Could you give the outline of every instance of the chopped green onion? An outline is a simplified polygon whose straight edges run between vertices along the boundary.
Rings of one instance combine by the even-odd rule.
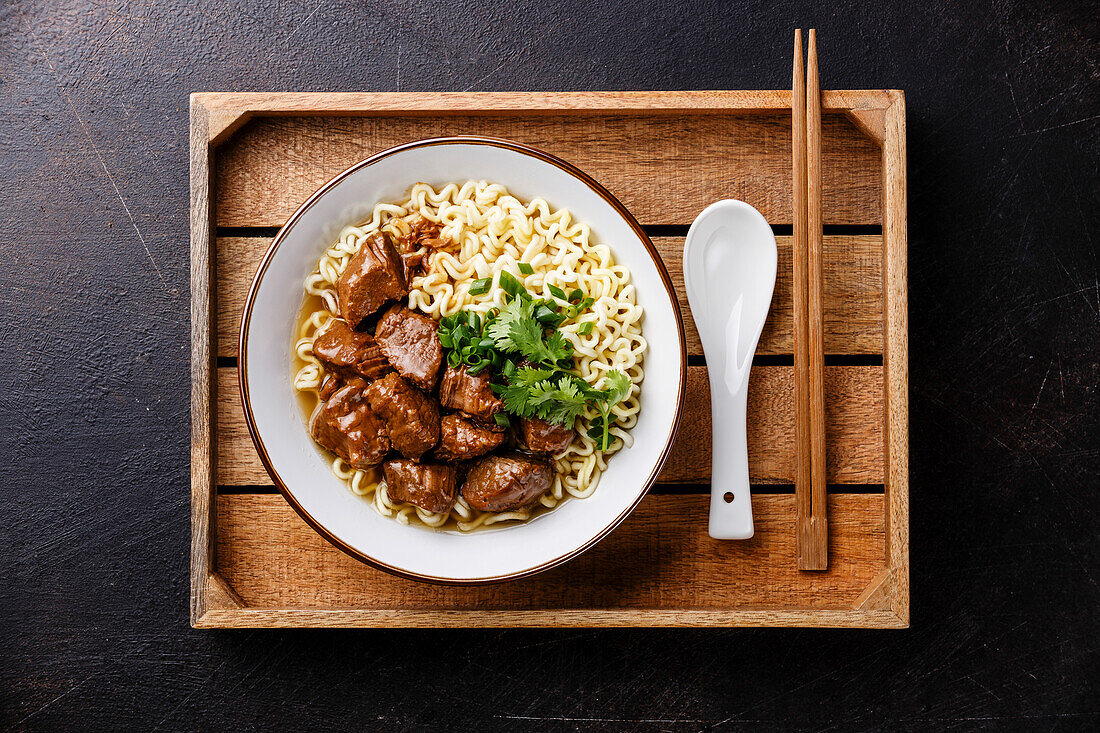
[[[534,273],[533,267],[529,263],[523,262],[518,263],[518,268],[521,273],[525,275],[530,275]]]
[[[478,348],[485,350],[493,349],[495,343],[492,338],[487,337],[480,340],[477,344]]]
[[[577,305],[578,311],[583,311],[595,303],[595,299],[591,297],[586,297]]]
[[[458,368],[461,363],[461,358],[458,352],[452,351],[448,354],[448,362],[450,366],[454,368]]]
[[[593,330],[594,322],[590,321],[586,321],[578,326],[577,332],[579,335],[586,336],[591,334]]]
[[[496,412],[493,417],[494,421],[498,426],[505,427],[510,427],[510,421],[508,417],[505,413],[501,412]]]
[[[453,341],[449,333],[443,330],[438,331],[438,337],[440,342],[443,347],[449,349],[453,347]]]
[[[502,369],[503,374],[507,379],[513,376],[516,370],[515,364],[510,360],[505,360]]]
[[[539,322],[545,326],[555,326],[561,322],[561,318],[556,311],[544,305],[539,305],[534,312],[534,316]]]
[[[482,279],[475,280],[471,286],[469,292],[470,295],[481,295],[486,293],[490,290],[492,282],[492,278],[480,278]]]
[[[527,293],[524,287],[508,270],[500,270],[499,285],[508,294],[514,296],[519,296]]]
[[[569,293],[568,301],[573,302],[579,301],[584,297],[584,293],[579,287]]]
[[[566,295],[564,291],[560,288],[552,284],[548,284],[548,288],[552,295],[562,300],[566,300]]]

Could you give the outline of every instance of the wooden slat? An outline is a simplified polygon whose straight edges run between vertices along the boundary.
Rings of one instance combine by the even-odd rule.
[[[217,345],[212,311],[213,289],[210,278],[214,277],[212,252],[210,150],[208,143],[208,121],[204,109],[192,99],[190,110],[190,197],[191,377],[191,475],[190,619],[193,624],[206,612],[204,605],[209,593],[208,583],[213,563],[213,544],[212,537],[216,511],[214,500],[216,468],[212,460],[212,430],[215,424],[211,413],[215,408],[214,390],[218,379],[213,370]]]
[[[704,112],[666,113],[578,113],[525,115],[505,112],[480,114],[422,114],[411,116],[316,117],[258,117],[248,122],[218,149],[216,168],[216,223],[220,226],[280,226],[305,199],[329,179],[356,162],[395,145],[425,138],[462,134],[510,138],[548,151],[583,169],[610,190],[645,224],[688,224],[706,205],[723,198],[739,198],[755,206],[774,224],[791,223],[790,116],[782,113]],[[827,224],[879,224],[881,220],[881,162],[879,146],[838,112],[823,120],[824,204]]]
[[[826,427],[828,438],[828,481],[837,484],[878,484],[883,482],[882,389],[882,367],[873,366],[834,366],[826,368]],[[749,397],[749,431],[750,479],[755,483],[793,483],[795,448],[793,436],[793,367],[759,366],[752,370]],[[711,455],[709,387],[705,367],[689,367],[687,393],[680,431],[659,483],[709,483]],[[255,451],[245,424],[233,367],[218,369],[218,485],[268,485],[272,484]],[[643,389],[660,385],[644,385]]]
[[[211,604],[206,613],[192,625],[196,628],[449,628],[519,628],[722,627],[766,627],[895,629],[908,627],[908,619],[899,617],[895,612],[866,606],[845,610],[836,610],[792,607],[783,609],[647,609],[618,608],[515,611],[435,611],[428,609],[372,609],[222,608]]]
[[[908,626],[909,616],[909,406],[907,275],[907,192],[905,116],[905,100],[902,91],[891,91],[893,102],[887,111],[883,163],[888,179],[884,194],[886,211],[884,256],[886,354],[884,358],[884,379],[887,398],[884,435],[887,461],[887,501],[888,557],[893,576],[892,611]]]
[[[439,92],[207,92],[192,94],[192,99],[200,103],[211,116],[230,116],[246,114],[291,116],[303,114],[337,116],[438,113],[443,110],[452,115],[484,113],[490,111],[529,115],[565,111],[596,114],[623,111],[646,112],[650,114],[728,111],[749,114],[790,110],[791,90],[632,90],[612,91]],[[892,91],[878,89],[822,90],[822,105],[826,111],[863,112],[884,111],[890,104]]]
[[[807,574],[797,571],[794,543],[794,508],[792,495],[754,495],[756,534],[750,541],[715,541],[706,534],[707,498],[699,495],[650,495],[624,523],[593,549],[563,566],[527,579],[488,586],[457,588],[399,579],[364,565],[331,546],[296,516],[280,495],[219,495],[216,555],[217,570],[250,609],[349,609],[391,611],[380,616],[380,624],[401,625],[401,612],[469,612],[448,625],[481,625],[480,614],[504,611],[545,612],[540,625],[562,625],[559,614],[588,609],[649,609],[648,624],[674,624],[680,610],[852,609],[863,591],[883,569],[885,560],[883,497],[874,493],[830,496],[830,568],[824,573]]]
[[[825,349],[828,354],[880,354],[883,348],[882,275],[882,237],[877,235],[829,236],[824,238],[825,280]],[[218,271],[217,323],[219,356],[236,357],[241,312],[248,288],[260,260],[270,243],[270,238],[220,237],[217,241]],[[757,354],[792,354],[793,332],[791,301],[791,236],[777,237],[779,256],[777,279],[770,315],[758,345]],[[684,293],[682,262],[683,237],[655,237],[653,241],[660,252],[678,293],[685,326],[688,354],[702,354],[699,338]]]

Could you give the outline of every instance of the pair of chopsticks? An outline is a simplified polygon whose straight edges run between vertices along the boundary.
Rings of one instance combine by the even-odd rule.
[[[792,96],[793,128],[793,263],[794,359],[796,390],[795,408],[797,544],[799,570],[826,570],[828,564],[827,541],[824,403],[823,370],[824,365],[822,288],[821,109],[815,29],[809,29],[807,69],[804,74],[801,30],[795,30]]]

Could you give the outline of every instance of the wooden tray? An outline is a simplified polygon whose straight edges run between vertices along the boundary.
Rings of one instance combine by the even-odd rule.
[[[909,618],[905,120],[901,91],[823,92],[825,323],[829,497],[829,570],[821,573],[796,570],[793,481],[790,237],[779,236],[779,277],[768,325],[759,344],[750,393],[750,448],[756,535],[751,541],[712,541],[706,531],[710,451],[708,390],[699,341],[685,301],[680,300],[691,354],[685,420],[660,482],[627,521],[582,557],[532,578],[484,587],[445,587],[400,579],[363,565],[331,546],[304,523],[274,489],[248,437],[236,385],[237,332],[244,295],[257,263],[280,225],[314,190],[343,169],[376,152],[403,142],[440,135],[475,134],[511,138],[553,152],[591,174],[621,199],[651,233],[673,278],[682,289],[681,250],[688,223],[710,202],[734,196],[757,207],[783,236],[791,225],[790,91],[450,94],[194,94],[191,99],[192,303],[192,504],[191,623],[197,627],[310,626],[812,626],[907,627]]]

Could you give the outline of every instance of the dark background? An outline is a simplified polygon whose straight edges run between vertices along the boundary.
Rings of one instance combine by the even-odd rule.
[[[175,1],[100,0],[54,6],[6,2],[0,9],[0,409],[0,725],[17,729],[488,728],[690,730],[742,727],[905,730],[949,727],[1063,730],[1100,727],[1100,556],[1097,527],[1100,504],[1100,272],[1097,247],[1100,114],[1097,3],[866,3],[564,2],[543,4]],[[194,91],[325,90],[541,90],[789,87],[792,28],[819,28],[822,84],[829,88],[901,88],[907,93],[909,165],[912,627],[904,631],[813,630],[431,631],[195,631],[188,626],[189,456],[188,93]]]

